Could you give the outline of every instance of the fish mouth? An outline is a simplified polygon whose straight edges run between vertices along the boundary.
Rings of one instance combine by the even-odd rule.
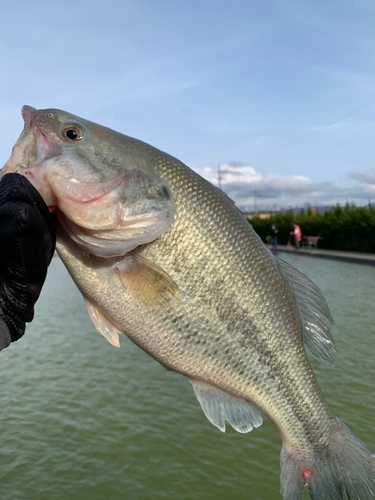
[[[18,145],[27,134],[32,126],[35,119],[35,115],[36,109],[28,105],[24,105],[21,110],[21,114],[25,125],[22,132],[21,132],[20,136],[12,150],[12,155],[2,168],[0,172],[0,179],[6,174],[12,172],[21,173],[24,168],[19,159],[15,160],[14,156],[22,156],[18,154]]]
[[[31,106],[27,105],[22,106],[21,114],[24,121],[25,125],[32,126],[33,122],[35,122],[35,115],[37,110]]]
[[[124,181],[125,175],[122,172],[114,176],[114,177],[100,183],[96,182],[87,182],[77,177],[66,176],[65,174],[54,175],[52,180],[51,185],[56,193],[60,193],[60,198],[69,201],[87,204],[95,201],[98,202],[106,197],[118,194]]]
[[[26,105],[22,107],[21,113],[24,123],[24,127],[17,141],[13,147],[11,156],[0,171],[0,178],[9,173],[13,172],[25,176],[38,191],[44,200],[51,213],[55,212],[57,201],[56,197],[50,188],[46,185],[45,172],[38,173],[38,168],[45,157],[47,152],[51,147],[51,142],[39,127],[37,116],[37,111],[33,106]]]

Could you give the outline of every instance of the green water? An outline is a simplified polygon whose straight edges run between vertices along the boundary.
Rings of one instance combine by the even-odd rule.
[[[0,500],[117,500],[121,499],[206,500],[262,500],[279,499],[279,466],[280,440],[274,428],[268,423],[246,435],[240,435],[230,429],[224,435],[211,425],[203,414],[188,381],[179,375],[168,372],[121,335],[121,349],[114,348],[94,330],[82,300],[60,260],[54,259],[41,297],[37,305],[35,319],[21,340],[0,353],[1,392],[0,397]],[[375,268],[287,254],[279,255],[312,278],[327,298],[337,325],[333,332],[338,350],[335,369],[313,362],[318,380],[333,412],[375,451],[374,404],[375,356]]]

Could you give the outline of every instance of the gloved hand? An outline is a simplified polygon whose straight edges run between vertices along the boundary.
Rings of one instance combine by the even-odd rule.
[[[0,350],[19,339],[25,332],[25,322],[31,322],[34,316],[34,305],[39,296],[46,277],[48,266],[54,253],[56,240],[54,219],[39,193],[25,177],[15,173],[5,174],[0,183]]]

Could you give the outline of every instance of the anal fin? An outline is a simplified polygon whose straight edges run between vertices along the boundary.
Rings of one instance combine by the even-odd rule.
[[[118,334],[118,330],[104,314],[100,311],[86,298],[84,298],[85,303],[90,316],[93,323],[98,332],[106,338],[110,344],[116,347],[120,347],[120,344]]]
[[[254,428],[259,427],[263,421],[260,411],[243,400],[234,397],[210,385],[194,380],[189,379],[193,387],[193,389],[202,409],[209,421],[223,432],[226,430],[225,421],[227,421],[237,432],[244,433],[250,432]]]

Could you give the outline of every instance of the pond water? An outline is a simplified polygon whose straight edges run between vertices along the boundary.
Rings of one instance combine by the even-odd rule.
[[[118,500],[122,499],[205,500],[262,500],[279,499],[279,458],[281,443],[276,431],[267,421],[249,434],[241,435],[229,428],[224,435],[209,423],[196,400],[189,382],[182,376],[169,372],[121,335],[121,349],[112,348],[95,330],[88,316],[83,301],[60,260],[56,257],[51,264],[47,281],[37,305],[34,322],[28,326],[25,337],[0,353],[1,392],[0,429],[0,496],[2,500]],[[358,437],[375,451],[374,413],[375,347],[375,267],[371,267],[280,253],[281,257],[309,276],[320,288],[326,297],[337,325],[333,331],[338,352],[334,369],[312,361],[320,385],[333,411]]]

